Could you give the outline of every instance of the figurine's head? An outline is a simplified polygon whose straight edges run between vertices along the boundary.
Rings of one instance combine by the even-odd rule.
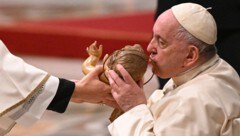
[[[121,75],[117,69],[116,70],[116,65],[119,64],[121,64],[128,72],[131,76],[136,82],[142,79],[147,69],[148,61],[147,56],[141,46],[137,44],[136,44],[133,46],[128,45],[123,48],[112,53],[109,57],[104,60],[104,70],[106,71],[110,69],[114,70],[121,78]]]

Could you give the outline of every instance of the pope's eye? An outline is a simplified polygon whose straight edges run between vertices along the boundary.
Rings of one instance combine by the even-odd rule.
[[[155,37],[154,35],[154,39],[157,43],[160,48],[165,48],[166,47],[166,43],[160,36],[156,35]]]

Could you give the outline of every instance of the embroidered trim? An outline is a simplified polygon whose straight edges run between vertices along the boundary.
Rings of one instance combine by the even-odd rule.
[[[1,130],[1,127],[0,130],[0,135],[4,135],[8,133],[15,125],[16,123],[15,121],[20,118],[23,114],[27,112],[30,108],[39,95],[43,92],[45,85],[44,83],[39,90],[29,99],[26,101],[27,102],[23,104],[22,107],[11,115],[9,115],[9,117],[13,122],[7,127],[9,128],[5,130]]]
[[[44,85],[49,78],[50,76],[48,73],[44,78],[34,90],[25,98],[14,105],[10,107],[1,113],[0,112],[0,117],[1,117],[10,111],[14,109],[24,103],[32,97],[35,95],[33,94],[36,94],[37,90],[38,92],[41,87],[42,87],[43,83]]]
[[[21,108],[11,115],[8,117],[10,118],[14,120],[15,120],[19,119],[22,115],[28,111],[32,105],[39,95],[43,92],[44,88],[45,85],[42,85],[42,86],[30,99],[23,104]]]

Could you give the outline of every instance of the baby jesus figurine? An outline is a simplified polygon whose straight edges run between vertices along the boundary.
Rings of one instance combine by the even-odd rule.
[[[119,50],[117,50],[111,54],[110,55],[106,54],[103,59],[103,73],[99,75],[100,80],[108,84],[109,84],[109,82],[107,76],[107,71],[109,70],[113,70],[121,77],[122,77],[120,73],[116,68],[116,64],[121,64],[128,72],[131,76],[136,82],[141,81],[147,69],[147,67],[148,61],[147,56],[141,46],[137,44],[133,45],[134,46],[127,45],[123,48]],[[102,54],[102,45],[98,46],[100,47],[98,48],[95,41],[94,43],[90,45],[87,49],[89,56],[83,63],[82,66],[82,70],[85,75],[92,71],[98,63]],[[117,117],[122,114],[122,111],[115,109],[112,114],[110,118],[110,121],[112,121]]]

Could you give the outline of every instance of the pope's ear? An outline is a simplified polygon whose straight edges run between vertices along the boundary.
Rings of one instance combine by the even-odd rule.
[[[197,62],[199,58],[199,50],[196,46],[192,45],[189,45],[188,48],[188,54],[185,60],[184,65],[187,66],[191,66],[196,63],[197,63]]]

